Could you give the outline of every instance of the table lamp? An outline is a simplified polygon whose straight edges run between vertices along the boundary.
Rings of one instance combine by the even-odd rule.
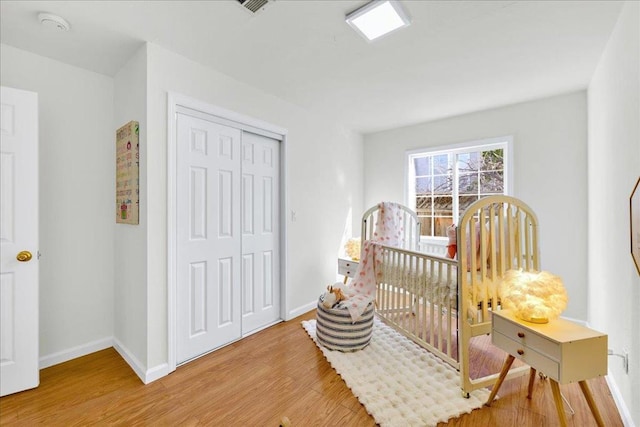
[[[501,298],[502,308],[512,310],[517,318],[534,323],[546,323],[558,317],[566,307],[568,298],[561,278],[545,271],[537,271],[507,270],[501,284]]]
[[[350,257],[353,261],[359,261],[360,256],[361,252],[361,240],[358,236],[357,238],[352,238],[347,241],[344,248],[346,255]]]

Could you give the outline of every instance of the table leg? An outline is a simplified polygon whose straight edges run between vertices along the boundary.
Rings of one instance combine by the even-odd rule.
[[[595,418],[596,422],[598,426],[603,427],[604,423],[588,386],[586,380],[578,381],[584,395],[587,401],[589,407]]]
[[[486,403],[486,406],[490,406],[491,403],[495,397],[507,374],[512,364],[515,359],[515,357],[511,355],[508,355],[503,365],[502,369],[496,382],[492,389],[489,397]]]
[[[527,398],[530,399],[532,398],[532,394],[534,383],[536,373],[536,369],[532,368],[530,368],[530,373],[528,387],[528,393]]]
[[[554,380],[550,378],[550,385],[552,390],[553,396],[557,411],[560,422],[561,427],[567,427],[567,421],[566,416],[564,410],[563,403],[560,391],[559,384]]]

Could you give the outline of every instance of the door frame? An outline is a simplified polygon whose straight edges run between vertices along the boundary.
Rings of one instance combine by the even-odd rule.
[[[172,92],[168,92],[167,125],[167,351],[169,372],[175,371],[177,365],[176,356],[177,330],[176,326],[177,318],[177,310],[176,306],[177,296],[177,208],[176,204],[177,180],[176,170],[177,150],[176,122],[178,113],[184,113],[217,123],[271,138],[280,141],[279,167],[280,179],[279,187],[280,195],[280,246],[280,315],[282,320],[287,320],[288,307],[287,266],[287,214],[288,210],[286,165],[287,153],[287,129],[186,96]]]

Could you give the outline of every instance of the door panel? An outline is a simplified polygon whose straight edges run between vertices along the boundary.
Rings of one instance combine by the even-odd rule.
[[[0,124],[1,137],[0,164],[0,249],[1,255],[0,276],[0,396],[36,387],[39,383],[38,306],[38,126],[37,94],[9,88],[1,87]],[[18,261],[17,254],[27,250],[32,258]]]
[[[278,222],[279,216],[279,141],[243,131],[242,140],[242,179],[243,183],[242,206],[242,240],[243,276],[242,332],[245,334],[270,324],[280,319],[280,267],[279,252],[280,238]]]
[[[241,325],[239,289],[234,288],[240,283],[241,254],[240,221],[240,142],[241,135],[239,130],[182,114],[177,114],[177,121],[177,253],[177,364],[182,363],[241,337]]]

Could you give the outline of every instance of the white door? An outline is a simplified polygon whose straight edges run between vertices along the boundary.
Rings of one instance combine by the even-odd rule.
[[[1,102],[0,183],[0,250],[1,254],[0,277],[0,396],[36,387],[39,383],[38,299],[38,109],[36,93],[2,87],[0,97]]]
[[[177,259],[177,364],[181,363],[241,337],[240,294],[240,264],[241,250],[240,227],[240,130],[178,113],[177,122]]]
[[[279,141],[244,131],[242,137],[242,329],[243,335],[276,322],[280,319],[279,202]]]

